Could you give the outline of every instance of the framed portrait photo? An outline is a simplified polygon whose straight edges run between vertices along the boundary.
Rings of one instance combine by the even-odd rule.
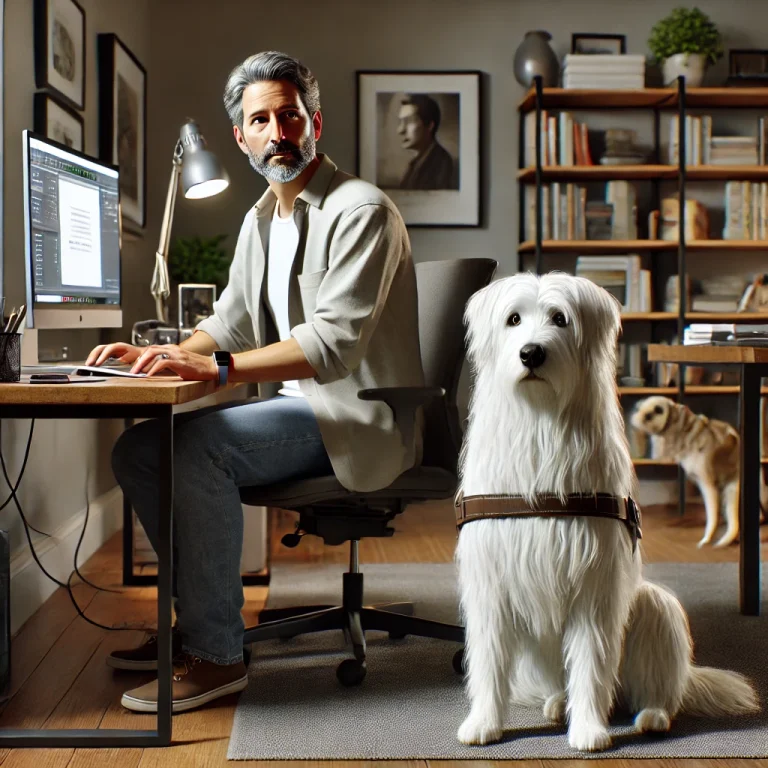
[[[82,116],[46,92],[37,92],[34,97],[34,131],[80,152],[84,152],[84,121]]]
[[[381,188],[398,207],[407,225],[417,227],[481,227],[481,71],[400,72],[380,71],[357,71],[357,176]]]
[[[571,54],[577,54],[592,55],[596,54],[609,55],[617,55],[626,54],[626,36],[622,35],[604,34],[574,33],[572,35]]]
[[[37,88],[44,89],[55,94],[70,107],[82,110],[85,106],[85,12],[75,0],[35,0],[34,9],[35,51],[35,75]]]
[[[123,218],[131,221],[142,229],[146,224],[146,137],[147,81],[146,71],[134,54],[113,34],[100,34],[97,41],[99,80],[99,158],[119,166],[121,207]]]

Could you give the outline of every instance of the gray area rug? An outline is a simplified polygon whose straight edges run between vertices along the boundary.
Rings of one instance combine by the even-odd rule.
[[[618,716],[612,721],[613,749],[592,756],[572,751],[568,745],[565,728],[546,723],[539,710],[517,707],[510,711],[503,742],[483,747],[467,747],[456,741],[456,731],[469,710],[460,677],[453,673],[451,661],[458,644],[412,637],[392,642],[385,633],[368,633],[367,677],[359,688],[343,688],[335,677],[335,668],[347,656],[341,631],[254,644],[249,686],[238,702],[228,753],[228,759],[521,759],[586,757],[639,758],[768,757],[768,710],[754,717],[717,721],[681,715],[668,734],[634,735],[630,719]],[[738,610],[738,572],[736,564],[653,564],[645,567],[646,579],[667,585],[682,601],[689,615],[698,664],[733,669],[749,676],[758,686],[763,707],[768,706],[768,581],[764,567],[762,617],[743,617]],[[366,603],[412,600],[419,615],[442,621],[456,621],[456,578],[453,564],[364,565]],[[272,607],[339,602],[343,567],[296,565],[274,568],[268,605]]]

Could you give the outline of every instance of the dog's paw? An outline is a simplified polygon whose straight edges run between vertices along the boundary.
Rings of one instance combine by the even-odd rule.
[[[647,708],[640,711],[637,715],[634,721],[636,731],[640,733],[651,731],[656,732],[669,731],[671,726],[671,720],[666,710],[662,709],[657,709]]]
[[[712,538],[711,536],[709,537],[703,537],[697,544],[697,548],[701,548],[707,545],[711,542]]]
[[[550,696],[545,702],[543,706],[543,715],[547,720],[558,723],[562,723],[565,719],[566,697],[565,692],[560,692]]]
[[[465,745],[483,745],[498,741],[501,737],[503,731],[501,726],[494,723],[490,723],[478,719],[470,715],[459,728],[457,735],[458,740]]]
[[[738,533],[731,533],[733,534],[725,533],[714,545],[715,548],[722,548],[731,545],[738,537]]]
[[[568,734],[569,745],[574,749],[581,751],[598,751],[606,749],[610,747],[612,742],[609,732],[605,726],[594,724],[596,725],[575,725],[570,728]]]

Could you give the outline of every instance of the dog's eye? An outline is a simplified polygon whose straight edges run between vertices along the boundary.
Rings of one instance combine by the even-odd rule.
[[[521,320],[519,313],[512,313],[508,319],[507,324],[511,326],[516,326],[520,324]]]
[[[567,321],[563,313],[561,312],[557,312],[553,315],[552,320],[556,326],[561,327],[566,327]]]
[[[654,412],[657,414],[662,414],[663,412],[663,411],[662,407],[657,405],[654,409]]]

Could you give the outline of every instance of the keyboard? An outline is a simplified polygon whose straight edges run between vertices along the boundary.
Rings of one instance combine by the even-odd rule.
[[[131,378],[144,378],[148,374],[144,373],[134,374],[130,372],[131,364],[119,364],[112,366],[90,366],[82,364],[56,364],[44,365],[22,366],[21,372],[24,376],[36,373],[61,373],[85,376],[91,375],[96,376],[119,376]]]

